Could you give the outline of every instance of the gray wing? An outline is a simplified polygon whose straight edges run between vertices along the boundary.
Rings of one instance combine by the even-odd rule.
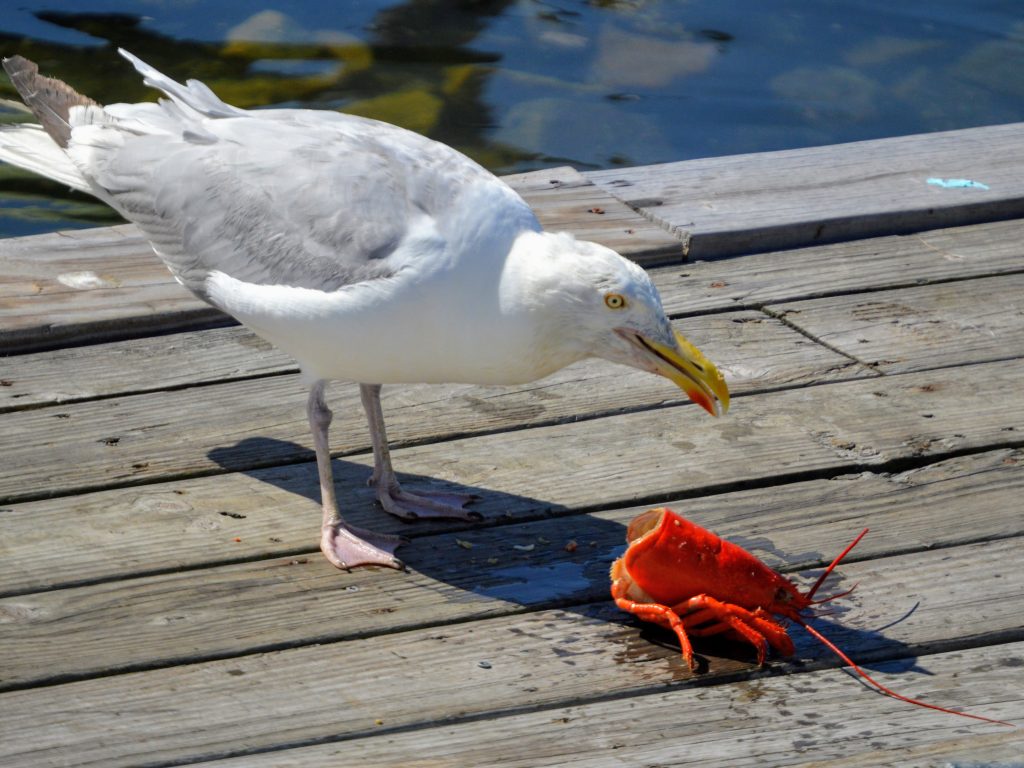
[[[105,199],[131,221],[137,222],[180,281],[202,297],[206,276],[212,269],[255,284],[282,284],[330,291],[348,283],[390,275],[394,267],[387,261],[417,215],[442,219],[457,202],[460,190],[472,183],[504,185],[484,169],[450,148],[393,126],[332,112],[273,110],[199,119],[171,101],[159,105],[135,105],[107,108],[116,119],[81,135],[73,134],[71,154]],[[492,215],[516,215],[535,222],[524,202],[511,192],[506,198],[510,211],[491,211]]]

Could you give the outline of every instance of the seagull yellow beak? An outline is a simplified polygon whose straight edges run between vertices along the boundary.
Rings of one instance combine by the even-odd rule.
[[[714,365],[691,343],[680,332],[674,331],[676,346],[673,348],[640,336],[636,336],[637,341],[652,355],[656,373],[669,379],[679,386],[693,402],[699,405],[712,415],[719,416],[727,412],[730,400],[728,388],[724,378]]]

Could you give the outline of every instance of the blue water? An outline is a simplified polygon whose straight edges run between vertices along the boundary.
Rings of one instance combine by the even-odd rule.
[[[901,3],[842,0],[691,0],[406,0],[367,0],[339,3],[287,0],[260,5],[234,0],[211,3],[181,0],[26,0],[0,14],[0,56],[19,52],[42,63],[43,69],[103,102],[152,98],[113,49],[126,46],[177,78],[203,78],[230,102],[252,108],[281,105],[347,110],[396,122],[461,148],[497,173],[567,164],[589,169],[807,146],[1024,120],[1024,4],[1005,0],[905,0]],[[114,222],[104,206],[5,166],[0,168],[0,237]],[[14,95],[5,82],[0,96]]]

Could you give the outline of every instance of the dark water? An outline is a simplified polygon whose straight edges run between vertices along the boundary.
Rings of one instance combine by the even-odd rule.
[[[498,173],[568,164],[587,169],[797,147],[1024,120],[1024,4],[1018,0],[904,0],[897,2],[822,0],[460,0],[355,0],[351,2],[284,0],[263,6],[240,0],[77,0],[73,2],[24,0],[0,13],[0,55],[23,54],[102,103],[153,98],[114,50],[122,45],[178,79],[202,78],[226,100],[242,107],[281,105],[345,110],[394,122],[454,145]],[[115,222],[113,214],[87,197],[0,164],[0,237]],[[0,120],[22,119],[0,108]],[[0,96],[14,97],[5,79]]]

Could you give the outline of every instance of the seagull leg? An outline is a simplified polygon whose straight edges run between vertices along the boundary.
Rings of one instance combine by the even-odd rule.
[[[480,497],[474,495],[449,492],[422,490],[408,492],[402,489],[393,470],[380,400],[381,384],[360,384],[360,393],[367,418],[372,442],[375,468],[368,483],[375,487],[378,501],[387,512],[400,518],[409,520],[429,517],[480,520],[481,514],[464,509],[466,505]]]
[[[338,568],[345,569],[367,565],[379,565],[401,569],[405,566],[394,555],[395,548],[404,541],[401,537],[375,533],[347,524],[340,514],[334,487],[328,440],[328,428],[332,419],[332,414],[324,400],[325,381],[318,381],[312,386],[307,404],[307,413],[314,440],[323,510],[321,549],[329,561]]]

